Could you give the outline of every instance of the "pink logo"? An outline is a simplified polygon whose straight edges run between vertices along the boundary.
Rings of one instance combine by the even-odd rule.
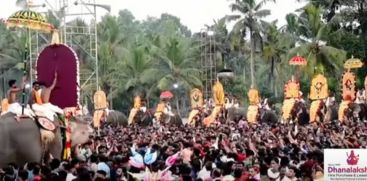
[[[359,155],[355,155],[354,153],[354,149],[353,151],[352,149],[350,153],[349,156],[347,152],[347,164],[350,165],[357,165],[357,164],[359,160]]]

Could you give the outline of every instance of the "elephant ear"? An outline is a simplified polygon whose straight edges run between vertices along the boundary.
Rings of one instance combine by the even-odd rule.
[[[75,130],[76,130],[77,126],[78,126],[76,122],[74,121],[69,121],[69,126],[72,131]]]

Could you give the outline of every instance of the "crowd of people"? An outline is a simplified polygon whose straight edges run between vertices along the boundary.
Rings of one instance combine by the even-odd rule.
[[[315,124],[290,124],[272,123],[250,124],[244,116],[229,120],[222,119],[220,124],[213,124],[209,127],[199,124],[194,127],[190,125],[158,125],[142,127],[136,125],[122,126],[114,123],[104,122],[96,135],[90,136],[90,141],[82,145],[78,145],[73,148],[73,156],[67,160],[51,159],[43,163],[28,163],[24,165],[16,165],[12,163],[0,170],[1,180],[38,181],[97,181],[101,180],[120,181],[142,180],[147,181],[245,181],[323,181],[323,149],[328,148],[367,148],[367,123],[362,120],[354,121],[346,120],[342,122],[334,121],[323,123],[319,122]],[[224,107],[238,107],[238,102],[227,99]],[[36,94],[33,99],[37,100]]]
[[[134,126],[124,127],[107,123],[103,124],[100,135],[91,137],[90,142],[76,147],[72,159],[68,160],[60,160],[54,159],[46,163],[28,163],[24,165],[17,165],[11,164],[1,170],[2,180],[37,180],[70,181],[75,180],[79,181],[108,180],[114,181],[121,180],[142,180],[147,181],[160,180],[207,181],[212,180],[235,181],[258,181],[262,180],[277,181],[315,180],[322,180],[323,174],[323,148],[366,148],[366,134],[367,124],[363,122],[334,122],[326,124],[310,125],[305,126],[276,124],[271,126],[265,124],[261,125],[248,125],[245,119],[241,118],[235,121],[209,127],[171,126],[149,127],[141,128]]]

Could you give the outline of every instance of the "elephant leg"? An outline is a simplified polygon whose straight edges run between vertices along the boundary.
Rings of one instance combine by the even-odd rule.
[[[63,147],[62,139],[61,134],[59,129],[56,133],[55,138],[55,140],[51,143],[49,147],[49,151],[53,158],[61,160],[62,157]]]
[[[16,159],[18,164],[22,165],[29,162],[39,162],[42,160],[42,156],[43,150],[41,144],[40,138],[38,137],[37,137],[30,138],[24,138],[19,145],[16,152],[17,154]],[[30,140],[36,138],[38,140]]]
[[[41,140],[40,131],[38,127],[33,120],[25,120],[20,123],[22,125],[11,125],[11,130],[15,130],[10,133],[10,140],[12,145],[14,145],[16,157],[16,160],[17,164],[23,164],[29,162],[39,162],[41,161],[42,153]]]

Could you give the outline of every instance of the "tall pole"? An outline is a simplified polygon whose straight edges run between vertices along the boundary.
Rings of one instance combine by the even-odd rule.
[[[27,66],[26,68],[29,53],[30,51],[28,50],[30,50],[28,46],[29,46],[28,41],[26,41],[25,45],[25,49],[23,63],[23,76],[24,78],[27,74]],[[26,105],[25,100],[26,96],[26,92],[25,85],[24,86],[22,82],[23,87],[22,88],[22,115],[24,115],[24,110]],[[27,31],[30,32],[30,30],[31,29],[27,28]]]
[[[28,28],[27,37],[28,35],[28,48],[29,56],[28,54],[29,62],[29,78],[30,84],[32,84],[33,78],[33,74],[32,76],[33,70],[33,64],[31,52],[32,52],[32,41],[31,32]]]
[[[255,82],[254,69],[253,50],[254,52],[253,48],[254,49],[253,37],[252,33],[253,33],[251,29],[250,31],[250,42],[251,46],[250,61],[250,65],[251,81],[251,86],[255,86]]]
[[[98,92],[99,88],[99,71],[98,64],[99,66],[98,59],[98,42],[97,25],[97,20],[96,5],[94,5],[94,11],[95,21],[94,25],[95,31],[95,65],[96,81],[96,89]]]

